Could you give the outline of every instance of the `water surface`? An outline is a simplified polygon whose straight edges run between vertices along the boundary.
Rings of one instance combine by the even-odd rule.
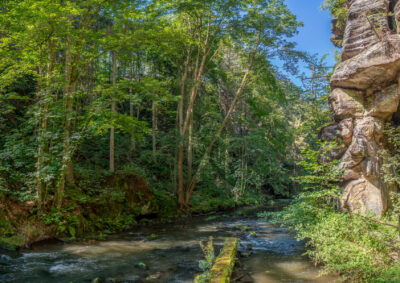
[[[304,247],[302,243],[295,240],[286,229],[278,227],[267,222],[251,218],[218,216],[217,220],[213,217],[188,219],[181,224],[166,224],[149,227],[140,227],[133,230],[114,235],[108,239],[103,241],[76,243],[48,243],[34,246],[32,250],[25,250],[21,252],[10,252],[0,251],[0,282],[42,283],[53,282],[89,282],[96,277],[113,278],[120,282],[192,282],[195,275],[201,272],[198,266],[198,261],[203,257],[198,241],[204,241],[213,236],[217,252],[222,245],[224,238],[228,236],[240,237],[241,241],[239,250],[244,256],[240,258],[241,264],[240,272],[235,275],[237,282],[335,282],[337,278],[329,276],[319,277],[319,270],[303,255]],[[151,234],[158,236],[153,240],[149,240]]]

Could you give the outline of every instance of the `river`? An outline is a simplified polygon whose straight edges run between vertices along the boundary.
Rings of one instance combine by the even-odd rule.
[[[51,282],[61,283],[78,282],[90,282],[95,278],[112,278],[117,282],[192,282],[195,275],[201,272],[198,266],[198,261],[203,258],[202,252],[199,245],[199,241],[206,241],[212,235],[217,252],[226,236],[240,237],[240,271],[235,274],[236,282],[258,282],[262,283],[277,282],[336,282],[337,277],[331,276],[318,277],[319,271],[306,257],[302,256],[304,249],[303,243],[297,242],[289,232],[285,229],[254,217],[235,216],[222,214],[217,216],[189,218],[179,223],[154,225],[147,227],[139,227],[133,230],[113,235],[106,240],[71,243],[45,243],[34,245],[31,250],[23,250],[19,252],[0,251],[0,282],[42,283]]]

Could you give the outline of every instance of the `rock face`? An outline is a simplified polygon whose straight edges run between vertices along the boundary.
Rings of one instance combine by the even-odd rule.
[[[355,56],[363,51],[367,48],[379,42],[379,38],[375,35],[375,29],[379,29],[381,33],[386,34],[389,30],[387,14],[388,10],[388,0],[351,0],[349,3],[347,24],[345,28],[342,55],[342,60],[346,60]]]
[[[393,189],[384,183],[381,168],[383,162],[379,152],[385,147],[384,124],[390,121],[394,113],[398,112],[399,102],[400,52],[400,0],[348,0],[348,18],[343,38],[342,61],[336,68],[331,78],[331,84],[332,92],[329,98],[329,103],[335,124],[322,128],[321,139],[325,141],[336,141],[339,145],[337,149],[329,153],[329,158],[335,158],[340,160],[340,166],[343,170],[343,198],[341,202],[342,208],[356,213],[381,215],[387,210],[389,203],[388,193]]]

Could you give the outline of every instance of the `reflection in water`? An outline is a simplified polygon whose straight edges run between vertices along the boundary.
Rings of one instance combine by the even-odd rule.
[[[318,271],[303,255],[303,244],[294,240],[285,229],[277,227],[269,223],[253,219],[223,218],[219,220],[191,219],[185,224],[168,224],[150,228],[142,228],[112,236],[109,240],[99,241],[90,245],[77,243],[67,244],[60,243],[37,246],[32,250],[21,253],[0,252],[0,282],[38,282],[42,283],[51,282],[90,282],[95,277],[114,278],[121,282],[192,282],[195,275],[201,272],[198,266],[198,260],[203,258],[198,244],[200,240],[206,240],[213,235],[215,245],[220,248],[225,236],[236,236],[241,238],[239,251],[249,256],[241,259],[242,266],[245,271],[238,282],[334,282],[336,278],[332,277],[318,277]],[[157,239],[151,241],[147,240],[150,234],[157,234]]]
[[[311,265],[305,258],[288,256],[289,257],[282,257],[271,255],[254,255],[244,262],[247,267],[248,265],[254,282],[264,283],[281,282],[313,282],[317,283],[321,282],[336,282],[337,278],[333,276],[319,276],[319,270]]]
[[[72,254],[78,255],[84,257],[90,257],[95,258],[99,256],[105,255],[110,258],[113,257],[119,257],[125,254],[130,254],[147,252],[151,252],[152,250],[165,249],[171,249],[178,248],[186,246],[188,247],[198,245],[199,242],[197,240],[185,241],[161,240],[147,241],[115,241],[110,241],[100,242],[95,245],[76,245],[76,244],[63,247],[62,251]]]

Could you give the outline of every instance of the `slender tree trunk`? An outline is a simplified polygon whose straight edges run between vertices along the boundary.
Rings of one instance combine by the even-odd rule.
[[[40,87],[44,88],[44,98],[45,102],[43,106],[43,113],[41,119],[42,119],[40,127],[39,134],[38,156],[36,168],[37,168],[37,189],[38,203],[39,209],[43,209],[47,187],[47,185],[44,181],[42,175],[42,169],[45,161],[44,155],[48,154],[48,147],[46,139],[47,126],[48,122],[49,101],[51,94],[51,89],[53,77],[53,73],[55,62],[55,43],[53,39],[49,39],[48,44],[48,57],[46,79],[46,83],[42,82]],[[42,78],[43,74],[43,68],[42,66],[39,74]]]
[[[181,97],[178,104],[178,118],[179,136],[178,159],[178,197],[181,209],[183,209],[184,203],[184,183],[183,166],[184,154],[183,141],[184,137],[183,132],[183,121],[184,123],[183,111],[185,91],[185,86],[188,74],[191,53],[192,51],[191,47],[189,47],[186,60],[184,67],[182,79],[181,84],[181,88],[180,93]]]
[[[187,151],[187,165],[188,169],[187,178],[187,183],[189,184],[191,180],[192,176],[192,165],[193,161],[192,144],[193,125],[193,112],[191,112],[191,116],[189,126],[188,132]]]
[[[178,166],[182,168],[179,168],[179,200],[181,204],[181,208],[187,205],[185,200],[185,196],[183,171],[183,164],[184,153],[183,149],[184,139],[187,129],[188,130],[190,118],[193,111],[194,105],[201,83],[201,79],[205,69],[206,63],[209,58],[209,54],[216,38],[216,33],[212,37],[211,30],[211,23],[209,19],[207,28],[206,37],[203,43],[202,40],[202,21],[200,20],[198,35],[199,44],[195,66],[194,71],[194,83],[192,87],[191,87],[188,105],[186,109],[186,115],[182,126],[180,144],[178,152]],[[201,51],[202,55],[200,56]],[[183,203],[180,201],[183,200]],[[182,118],[183,120],[183,113]]]
[[[178,168],[178,198],[181,210],[182,208],[183,210],[185,203],[185,198],[184,185],[183,166],[183,161],[184,157],[183,146],[180,146],[178,152],[178,161],[179,159]]]
[[[225,180],[228,180],[229,172],[229,152],[228,145],[229,147],[228,140],[228,131],[226,131],[225,134],[225,140],[224,144],[225,148],[224,157],[224,174]]]
[[[245,188],[245,147],[243,143],[241,151],[241,185],[240,190],[239,197],[243,196],[243,195]]]
[[[83,32],[90,23],[91,18],[90,14],[93,10],[93,7],[88,7],[86,13],[82,16],[79,29],[79,35],[73,39],[70,27],[73,26],[73,16],[69,15],[67,23],[68,27],[66,39],[67,45],[65,52],[65,75],[64,98],[64,106],[66,110],[66,119],[64,131],[64,149],[61,164],[61,172],[58,187],[55,196],[55,200],[53,204],[60,208],[63,200],[66,181],[72,184],[74,183],[73,169],[72,162],[73,155],[77,145],[77,141],[75,141],[75,148],[72,144],[71,138],[73,131],[73,109],[74,95],[80,72],[79,65],[84,42],[83,40],[84,36]],[[92,14],[96,15],[100,10],[100,6],[98,6],[95,13]]]
[[[72,161],[70,154],[71,141],[72,123],[73,101],[73,92],[75,91],[76,81],[76,77],[74,78],[73,70],[72,53],[71,38],[67,39],[68,43],[66,59],[66,65],[67,84],[65,89],[66,103],[67,114],[66,129],[66,154],[67,158],[66,163],[66,181],[69,183],[73,183],[74,179]]]
[[[72,171],[71,168],[72,166],[70,149],[71,151],[71,143],[70,139],[71,135],[71,125],[73,106],[73,101],[72,76],[72,39],[68,34],[67,39],[67,43],[65,65],[65,75],[64,102],[67,113],[66,114],[66,120],[64,134],[64,150],[62,160],[61,171],[61,175],[59,183],[57,190],[55,201],[55,205],[59,208],[62,206],[62,202],[64,194],[65,186],[66,181],[71,182],[71,177],[73,180],[73,176],[70,175]]]
[[[134,134],[135,134],[134,129],[132,129],[131,134],[130,140],[129,159],[132,161],[134,153],[136,150],[136,144]],[[134,110],[133,99],[132,94],[133,96],[132,90],[132,86],[130,86],[129,89],[129,95],[130,99],[129,104],[129,111],[130,117],[135,117]],[[133,60],[130,60],[130,67],[129,76],[129,80],[132,84],[133,80]]]
[[[157,143],[156,145],[157,139],[156,141],[158,128],[157,121],[157,106],[155,102],[153,100],[152,105],[152,143],[153,157],[153,161],[156,161],[156,157]]]
[[[109,168],[110,172],[115,172],[115,130],[113,126],[110,129],[110,134],[109,163]],[[115,88],[116,84],[116,75],[117,69],[116,58],[116,54],[114,50],[112,53],[112,67],[113,65],[112,78],[113,85]],[[113,116],[117,111],[116,106],[116,102],[114,101],[113,100],[111,107]]]
[[[239,87],[236,92],[235,96],[225,117],[219,128],[211,141],[200,162],[199,166],[194,175],[186,193],[185,202],[185,207],[189,204],[191,196],[195,188],[197,181],[197,179],[207,163],[209,156],[214,145],[221,133],[225,127],[232,113],[240,99],[244,88],[247,82],[248,76],[253,65],[255,56],[257,52],[261,38],[259,36],[256,44],[253,51],[250,55],[249,64],[242,79],[241,83]]]
[[[194,84],[191,89],[190,99],[186,110],[186,114],[184,122],[182,131],[182,135],[184,136],[188,127],[189,122],[190,118],[190,114],[193,110],[194,105],[199,89],[201,83],[201,79],[205,68],[209,53],[210,52],[215,39],[211,40],[211,44],[209,44],[211,35],[210,32],[210,22],[209,22],[205,41],[203,47],[203,53],[202,58],[200,64],[196,63],[196,67],[194,71],[195,76],[195,80]],[[199,31],[199,38],[201,41],[201,28]]]

